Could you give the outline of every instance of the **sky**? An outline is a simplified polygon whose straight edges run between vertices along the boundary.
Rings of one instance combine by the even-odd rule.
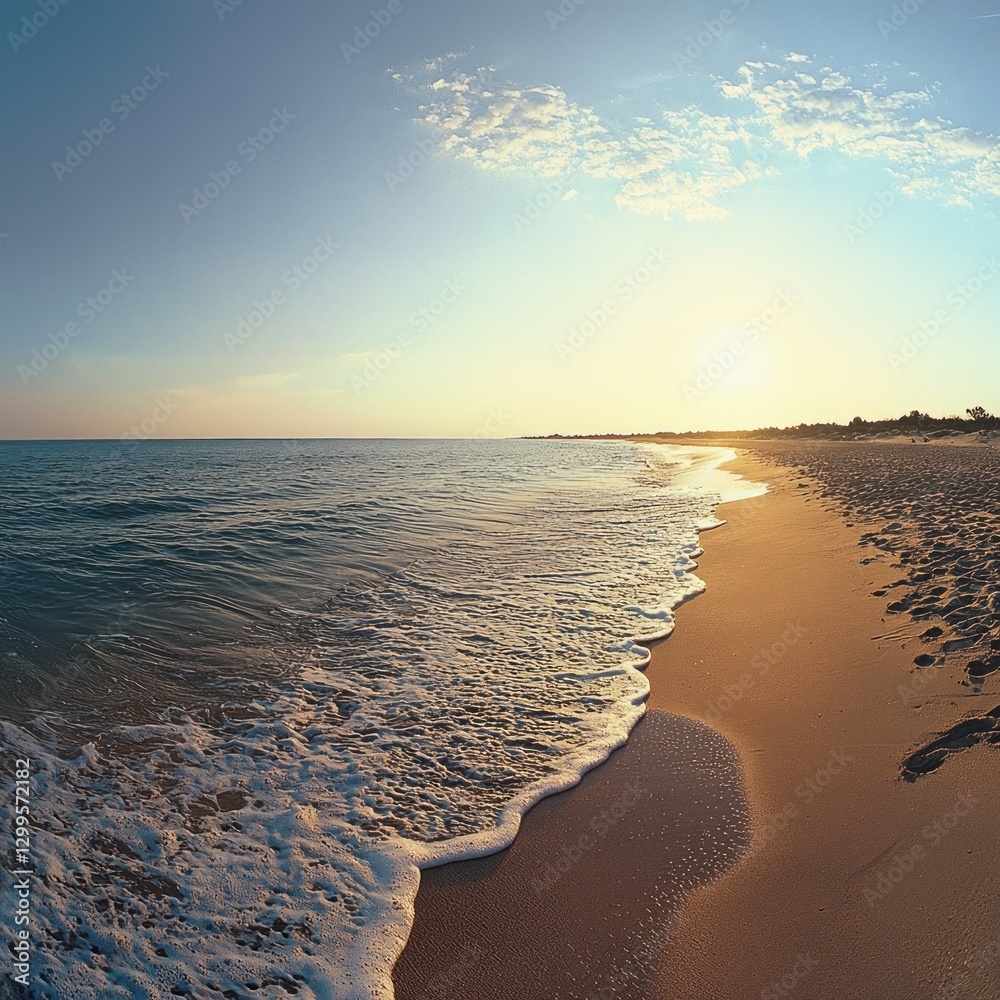
[[[817,6],[794,0],[505,0],[365,0],[169,0],[8,0],[0,14],[0,125],[0,438],[469,437],[737,428],[896,415],[915,408],[945,416],[975,405],[1000,410],[1000,239],[999,0],[853,0]]]

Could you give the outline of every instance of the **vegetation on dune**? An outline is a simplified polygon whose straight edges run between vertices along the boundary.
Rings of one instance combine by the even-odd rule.
[[[927,440],[979,432],[985,437],[991,431],[1000,430],[1000,419],[979,405],[966,409],[966,416],[933,417],[916,409],[898,418],[870,420],[857,416],[846,425],[835,423],[802,423],[794,426],[782,428],[772,426],[749,431],[692,431],[684,432],[662,431],[655,434],[611,435],[548,435],[555,438],[629,437],[726,438],[761,439],[812,438],[835,440],[860,440],[881,437],[887,438],[903,435]]]

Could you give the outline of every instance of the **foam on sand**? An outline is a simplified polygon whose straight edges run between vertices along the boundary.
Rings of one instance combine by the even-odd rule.
[[[450,475],[476,482],[476,504],[489,504],[485,523],[439,532],[439,543],[399,570],[311,607],[269,607],[247,615],[241,640],[248,650],[267,649],[275,679],[260,675],[242,698],[222,696],[199,707],[165,707],[151,723],[108,720],[103,732],[73,745],[73,726],[55,710],[29,721],[0,723],[4,754],[34,761],[33,817],[38,865],[34,904],[39,997],[283,996],[377,1000],[391,996],[391,969],[409,934],[420,869],[509,847],[525,812],[541,798],[569,787],[623,744],[644,710],[649,641],[670,634],[675,607],[704,589],[694,575],[699,524],[708,524],[719,495],[694,487],[697,474],[713,475],[711,490],[726,480],[716,469],[728,453],[701,448],[683,487],[670,480],[679,449],[644,449],[646,468],[632,445],[514,443],[501,465],[470,452]],[[89,639],[90,653],[125,670],[122,632]],[[379,504],[382,531],[417,530]],[[149,664],[152,645],[132,635],[127,654]],[[359,504],[351,517],[373,517],[371,505]]]

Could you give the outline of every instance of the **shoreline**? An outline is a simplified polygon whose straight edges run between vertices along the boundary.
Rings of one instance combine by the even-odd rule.
[[[529,886],[538,930],[553,923],[554,912],[565,931],[563,947],[579,946],[586,937],[575,912],[557,905],[565,898],[557,884],[574,878],[595,857],[626,849],[638,826],[657,828],[658,851],[668,834],[664,819],[674,811],[663,804],[661,791],[680,797],[693,814],[670,862],[678,871],[672,891],[636,895],[633,875],[619,888],[615,906],[633,906],[633,921],[620,922],[624,945],[650,947],[636,938],[632,923],[646,916],[645,904],[663,909],[673,920],[690,885],[708,881],[730,866],[749,841],[749,827],[738,761],[731,745],[705,725],[665,713],[649,711],[648,669],[655,648],[674,634],[677,610],[705,592],[701,587],[671,605],[669,626],[630,639],[645,656],[632,667],[643,673],[646,690],[626,731],[611,743],[597,746],[587,767],[560,768],[559,788],[530,789],[508,804],[496,829],[445,843],[456,860],[440,859],[440,853],[415,846],[409,853],[420,868],[420,886],[439,885],[446,896],[455,891],[469,903],[469,880],[487,882],[476,893],[474,909],[485,910],[497,880],[506,883],[501,895],[514,886]],[[449,985],[478,1000],[509,996],[499,977],[480,968],[490,931],[487,925],[478,927],[480,944],[450,942],[444,958],[441,941],[432,941],[433,958],[417,957],[423,945],[412,932],[393,973],[397,997],[447,997]],[[723,492],[732,497],[752,496],[762,484],[750,483],[722,469],[737,453],[711,444],[678,449],[671,445],[665,447],[675,460],[680,450],[685,460],[677,476],[690,486]],[[710,518],[693,525],[685,572],[695,576],[704,533],[720,526],[713,509]],[[548,835],[525,850],[524,823],[552,818]],[[535,930],[524,926],[515,951],[520,965],[535,949]],[[663,763],[656,781],[634,764],[652,755]],[[598,885],[586,909],[592,912],[608,906],[607,887]],[[559,969],[545,988],[536,982],[539,997],[557,996]],[[691,787],[692,775],[711,784],[713,791]],[[547,964],[544,954],[534,951],[535,974]],[[654,939],[665,940],[663,928],[650,927]],[[429,980],[420,969],[428,961],[434,966]],[[722,816],[715,798],[727,802]],[[623,755],[630,744],[641,750]],[[478,850],[462,852],[466,842]],[[483,842],[499,845],[482,851]],[[612,981],[623,973],[611,972]]]
[[[769,477],[775,491],[764,508],[730,508],[731,527],[723,547],[709,552],[706,601],[691,610],[666,655],[671,671],[670,707],[696,717],[724,709],[713,724],[741,748],[754,817],[755,845],[737,871],[697,895],[688,907],[686,933],[658,970],[663,990],[650,996],[764,997],[945,997],[970,956],[1000,939],[1000,923],[987,902],[996,879],[983,874],[973,860],[992,845],[997,815],[993,761],[983,747],[970,751],[927,780],[911,783],[900,780],[900,759],[929,730],[946,728],[956,714],[956,696],[931,700],[906,695],[914,687],[914,658],[927,648],[916,633],[887,616],[885,589],[898,579],[899,569],[891,556],[864,564],[857,543],[863,527],[822,506],[820,493],[788,468]],[[731,656],[771,648],[783,621],[805,624],[806,635],[773,660],[710,667],[698,634],[706,622],[726,615],[728,632],[742,636]],[[759,592],[751,606],[735,567],[757,565],[768,580],[786,573],[786,586]],[[968,996],[996,996],[1000,967],[978,968]],[[704,964],[705,954],[726,954],[727,963]]]
[[[731,744],[704,724],[649,708],[649,667],[657,648],[674,634],[678,610],[704,593],[704,582],[672,606],[670,627],[632,639],[646,653],[642,665],[647,690],[640,707],[641,713],[611,753],[602,755],[558,791],[533,795],[534,805],[522,814],[516,838],[504,837],[507,848],[451,862],[421,863],[420,888],[431,885],[481,917],[475,936],[479,944],[431,935],[428,955],[415,925],[393,972],[396,997],[447,997],[452,987],[479,1000],[507,997],[509,984],[498,971],[480,967],[491,937],[491,897],[501,898],[529,887],[532,921],[520,926],[502,964],[517,976],[531,968],[533,996],[559,996],[561,969],[547,965],[548,942],[543,931],[558,925],[563,947],[581,947],[591,953],[604,948],[610,961],[607,920],[599,939],[588,939],[575,918],[580,905],[591,913],[613,908],[619,916],[609,936],[622,948],[636,945],[635,929],[642,929],[642,951],[652,957],[650,941],[667,942],[686,893],[729,869],[749,843],[749,819],[738,758]],[[663,445],[678,485],[722,494],[736,502],[757,496],[767,487],[725,469],[738,453],[731,448],[703,444],[681,447]],[[636,837],[649,841],[648,856],[660,853],[664,840],[674,839],[671,878],[651,892],[637,891],[635,871],[622,880],[605,866],[608,858],[632,849]],[[696,577],[705,533],[721,528],[715,503],[710,516],[695,525],[685,572]],[[596,860],[604,866],[599,876],[587,878],[592,894],[584,901],[562,891]],[[628,962],[624,969],[604,969],[598,976],[607,983],[639,976],[638,963]],[[547,834],[525,850],[524,823],[546,822]],[[657,780],[650,780],[645,766],[651,758],[657,761]],[[665,927],[647,919],[654,910],[668,919]],[[519,986],[517,996],[528,997],[527,986]],[[663,872],[647,870],[652,882]],[[444,904],[444,920],[452,904]]]
[[[913,672],[914,640],[888,634],[884,602],[872,594],[899,576],[890,559],[859,563],[859,531],[815,501],[816,487],[799,488],[797,474],[743,454],[725,469],[771,485],[774,493],[719,508],[728,524],[705,535],[699,564],[709,589],[680,612],[676,632],[653,649],[647,714],[626,745],[573,789],[544,801],[526,815],[514,847],[492,858],[422,872],[412,936],[394,974],[399,1000],[420,996],[720,998],[756,996],[931,996],[961,972],[962,962],[1000,936],[972,858],[990,844],[997,803],[989,794],[961,796],[990,789],[988,756],[977,747],[928,780],[911,785],[897,780],[901,754],[932,727],[945,727],[955,705],[901,702],[897,689]],[[678,828],[696,812],[679,773],[659,766],[644,731],[691,726],[685,751],[696,755],[722,736],[709,777],[726,790],[724,809],[699,833],[716,863],[692,875],[665,863]],[[645,775],[657,806],[620,823],[621,844],[602,841],[539,901],[524,873],[539,870],[568,829],[614,804],[630,773]],[[736,747],[736,759],[721,764],[721,745]],[[621,885],[608,879],[625,868],[635,876]],[[740,826],[741,810],[753,837],[749,850]],[[572,936],[555,915],[575,915]],[[733,791],[733,767],[746,798]]]

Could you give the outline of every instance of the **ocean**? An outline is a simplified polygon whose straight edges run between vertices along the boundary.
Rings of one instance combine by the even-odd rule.
[[[3,782],[12,786],[16,761],[30,761],[30,906],[32,995],[45,998],[220,997],[383,998],[391,995],[390,969],[409,932],[419,867],[489,853],[510,843],[523,812],[543,795],[567,787],[624,741],[644,709],[646,642],[669,633],[677,606],[704,588],[694,573],[699,531],[713,525],[716,504],[760,491],[717,468],[730,452],[611,441],[193,441],[0,443],[0,738]]]

